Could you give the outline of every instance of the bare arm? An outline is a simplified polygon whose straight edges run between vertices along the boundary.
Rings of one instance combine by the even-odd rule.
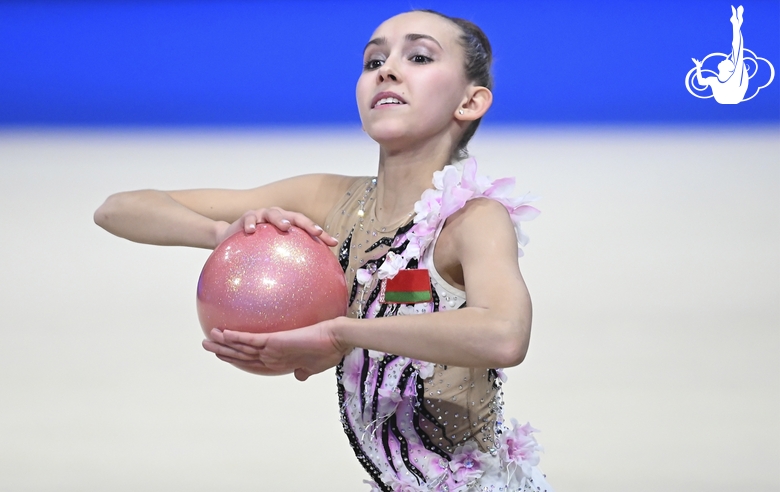
[[[468,367],[506,367],[519,364],[524,359],[530,338],[531,316],[530,297],[518,268],[516,239],[510,219],[503,206],[491,200],[480,199],[469,202],[464,209],[451,217],[447,226],[452,228],[453,251],[462,266],[468,298],[468,307],[452,311],[406,316],[371,319],[338,318],[305,328],[272,334],[254,334],[213,330],[210,340],[204,341],[204,347],[222,359],[251,372],[262,374],[294,370],[297,378],[303,380],[336,364],[353,346],[405,356],[429,362]]]
[[[287,179],[249,190],[202,189],[198,190],[170,191],[144,190],[118,193],[111,196],[95,212],[94,219],[97,224],[113,234],[137,242],[161,245],[174,245],[213,248],[223,239],[231,224],[238,220],[247,211],[275,207],[304,215],[312,220],[314,224],[322,223],[330,210],[354,181],[353,177],[323,174],[312,174]]]
[[[340,318],[334,331],[338,344],[346,347],[361,347],[405,356],[425,361],[469,367],[505,367],[517,365],[524,359],[529,343],[531,323],[531,306],[530,297],[518,268],[516,236],[508,214],[502,205],[493,200],[482,199],[469,202],[465,208],[450,218],[446,227],[452,228],[452,250],[462,266],[469,307],[452,311],[409,316],[400,316],[362,320]]]

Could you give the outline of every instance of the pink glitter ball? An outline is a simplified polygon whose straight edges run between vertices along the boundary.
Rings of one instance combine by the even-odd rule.
[[[201,273],[197,290],[197,309],[200,323],[206,336],[214,328],[260,333],[288,330],[307,326],[346,314],[348,298],[344,273],[333,253],[324,243],[294,226],[286,233],[269,224],[258,224],[255,234],[237,233],[224,241],[215,249],[206,262]]]

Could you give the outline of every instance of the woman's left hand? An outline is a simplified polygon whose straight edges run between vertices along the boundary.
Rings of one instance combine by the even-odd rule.
[[[260,334],[213,329],[209,335],[211,339],[204,340],[202,344],[205,350],[213,353],[219,358],[249,372],[260,374],[285,374],[293,371],[297,380],[304,381],[310,376],[324,371],[338,364],[350,348],[342,345],[334,334],[334,326],[342,318],[336,318],[307,327],[286,331]]]

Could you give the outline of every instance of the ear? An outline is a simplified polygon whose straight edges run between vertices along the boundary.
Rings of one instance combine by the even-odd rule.
[[[454,116],[457,120],[464,121],[473,121],[482,117],[488,110],[492,104],[493,96],[491,91],[485,87],[481,86],[470,86],[468,90],[467,96],[456,111]]]

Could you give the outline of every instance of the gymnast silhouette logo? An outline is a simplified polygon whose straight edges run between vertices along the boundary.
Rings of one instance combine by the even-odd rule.
[[[685,82],[687,90],[696,97],[704,99],[712,97],[720,104],[737,104],[751,99],[757,95],[759,91],[769,85],[774,77],[774,66],[766,59],[758,56],[750,50],[744,47],[744,41],[741,31],[744,9],[742,5],[736,9],[732,6],[732,15],[730,19],[733,28],[732,51],[729,55],[722,53],[711,53],[702,60],[692,59],[695,65],[686,75]],[[748,97],[745,97],[748,92],[749,82],[759,71],[759,61],[763,61],[769,69],[768,81],[761,86],[757,86],[758,80],[753,84],[755,88]],[[713,58],[713,63],[722,58],[717,65],[718,72],[703,67],[709,58]],[[710,95],[701,95],[706,94],[708,86],[711,90]],[[709,74],[714,75],[706,77],[701,74]]]

